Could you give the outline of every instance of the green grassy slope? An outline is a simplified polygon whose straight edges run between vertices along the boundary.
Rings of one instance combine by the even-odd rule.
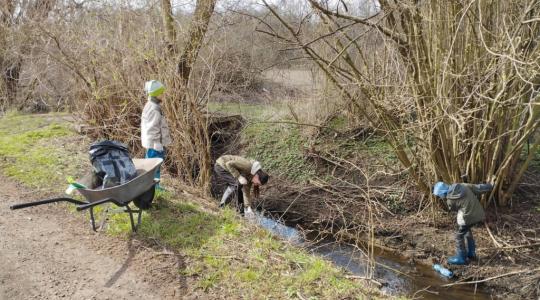
[[[184,195],[176,195],[173,191],[160,194],[160,207],[144,213],[141,227],[135,238],[156,241],[186,256],[186,268],[177,270],[193,282],[189,290],[200,290],[212,297],[216,295],[232,299],[339,299],[347,297],[363,299],[368,292],[358,281],[347,279],[344,273],[328,262],[279,240],[266,231],[244,221],[231,210],[214,211],[192,201]],[[67,185],[66,176],[79,177],[89,169],[88,157],[86,152],[89,141],[72,131],[67,115],[56,114],[40,115],[12,115],[0,117],[0,172],[19,181],[29,188],[61,194]],[[108,232],[125,239],[131,235],[128,216],[116,215],[110,221]],[[295,153],[285,159],[291,159],[291,167],[295,167]]]

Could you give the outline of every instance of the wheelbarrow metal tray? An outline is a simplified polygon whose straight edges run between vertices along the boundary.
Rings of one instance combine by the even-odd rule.
[[[77,191],[82,195],[83,195],[88,202],[94,202],[109,198],[109,199],[113,199],[120,203],[126,204],[146,192],[155,185],[154,176],[156,171],[160,166],[163,160],[160,158],[151,158],[147,159],[132,159],[137,170],[138,176],[132,180],[124,184],[104,189],[78,189]],[[91,180],[90,176],[86,176],[78,182],[86,186],[91,186]]]

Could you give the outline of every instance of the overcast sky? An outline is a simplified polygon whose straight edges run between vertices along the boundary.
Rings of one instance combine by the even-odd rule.
[[[379,0],[327,0],[329,7],[334,10],[339,9],[339,11],[344,12],[344,3],[348,9],[347,13],[366,17],[376,13],[380,8]],[[232,9],[245,8],[249,7],[255,9],[263,9],[263,2],[260,0],[218,0],[217,9],[221,11],[228,9]],[[309,5],[307,0],[266,0],[268,3],[273,4],[284,9],[308,9]],[[173,8],[185,11],[192,11],[197,0],[173,0]]]
[[[326,2],[331,10],[337,10],[342,13],[364,17],[370,16],[376,13],[381,9],[378,0],[327,0],[323,1],[319,0],[320,4]],[[262,10],[264,7],[262,0],[218,0],[216,10],[219,11],[244,9],[248,8]],[[160,6],[160,0],[69,0],[77,2],[84,2],[88,5],[112,4],[116,3],[125,6],[134,8],[148,6]],[[276,6],[284,10],[292,10],[296,12],[306,12],[310,11],[309,1],[305,0],[266,0],[267,2]],[[193,12],[197,0],[172,0],[173,11]],[[347,11],[344,10],[346,6]]]

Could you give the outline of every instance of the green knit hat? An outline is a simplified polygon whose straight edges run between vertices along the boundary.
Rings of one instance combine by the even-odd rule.
[[[160,82],[156,80],[150,80],[145,83],[144,91],[145,90],[149,96],[156,97],[161,95],[162,94],[163,94],[165,88],[163,84]]]

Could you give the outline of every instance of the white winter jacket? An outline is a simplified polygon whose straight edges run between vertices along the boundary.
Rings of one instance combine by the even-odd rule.
[[[161,106],[150,98],[149,99],[144,107],[141,118],[141,142],[143,147],[147,149],[153,149],[158,151],[162,151],[164,146],[167,146],[171,144],[171,139],[167,120],[163,116],[161,110]]]

